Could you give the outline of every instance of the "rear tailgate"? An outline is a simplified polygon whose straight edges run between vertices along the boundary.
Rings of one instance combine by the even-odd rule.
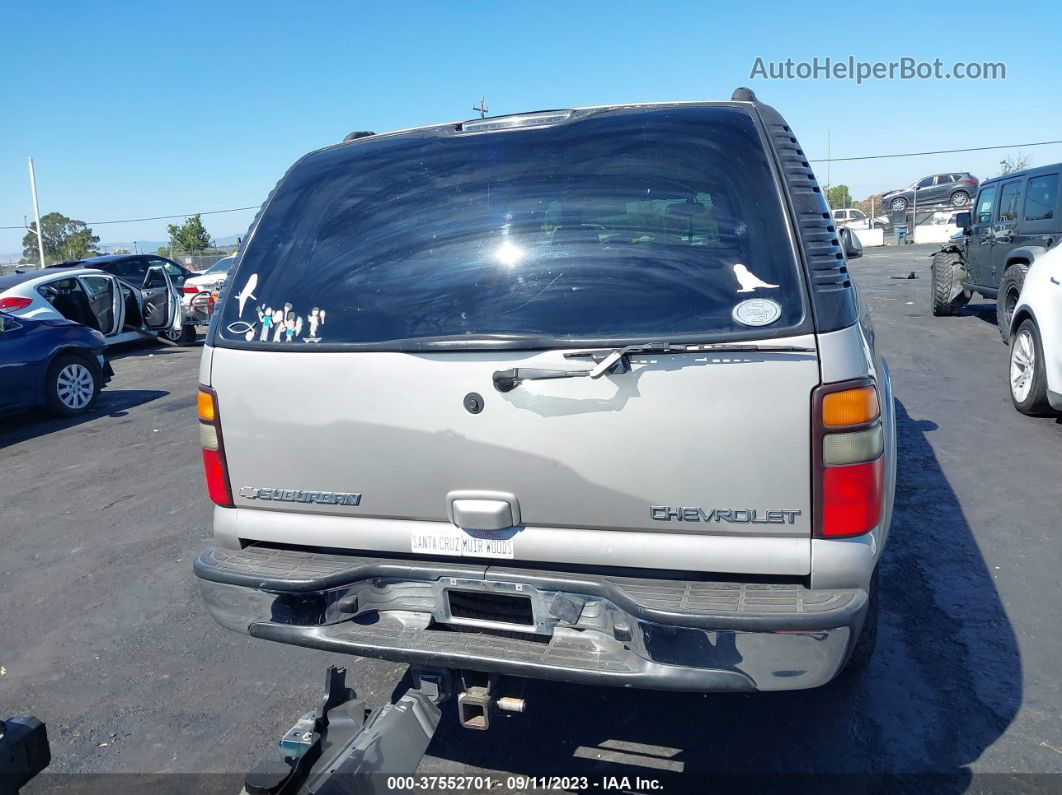
[[[603,377],[527,382],[505,395],[492,388],[493,371],[512,367],[573,368],[559,350],[529,354],[500,353],[294,352],[220,349],[214,351],[213,383],[218,395],[230,476],[237,506],[309,513],[447,522],[447,495],[453,491],[502,492],[516,496],[523,525],[596,529],[801,536],[810,535],[810,393],[819,380],[815,354],[779,353],[632,355],[631,372]],[[320,503],[298,494],[263,501],[258,490],[360,493],[357,506]],[[473,415],[464,406],[464,397],[473,391],[483,398],[483,411]],[[791,339],[795,345],[814,346],[813,336]]]

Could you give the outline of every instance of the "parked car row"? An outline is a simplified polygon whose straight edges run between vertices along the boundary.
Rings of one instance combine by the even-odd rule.
[[[1060,188],[1062,162],[997,177],[981,184],[971,212],[958,212],[954,223],[962,230],[933,255],[931,268],[932,310],[937,316],[958,314],[975,293],[996,301],[997,324],[1003,341],[1011,345],[1009,380],[1012,400],[1018,410],[1031,415],[1062,410],[1062,246],[1062,192]]]
[[[0,309],[16,317],[31,319],[68,319],[102,333],[107,345],[151,337],[162,336],[177,342],[182,335],[182,320],[180,296],[165,268],[159,264],[148,267],[141,282],[134,284],[122,277],[91,267],[67,266],[14,274],[0,278]]]
[[[43,270],[33,270],[0,277],[0,309],[20,317],[65,317],[101,332],[110,345],[147,337],[160,337],[174,344],[191,344],[196,338],[196,327],[207,323],[234,257],[223,258],[203,273],[198,274],[169,259],[152,255],[112,255],[55,264]]]

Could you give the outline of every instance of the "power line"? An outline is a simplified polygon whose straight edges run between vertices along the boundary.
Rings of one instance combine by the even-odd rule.
[[[121,223],[128,223],[159,220],[165,220],[179,218],[185,218],[195,215],[205,215],[226,213],[249,210],[257,210],[260,206],[258,205],[243,207],[209,211],[141,218],[99,221],[95,221],[85,222],[89,226],[94,226]],[[15,226],[6,226],[0,227],[0,229],[22,229],[27,228],[23,225],[17,225]]]
[[[845,162],[892,158],[909,157],[1006,149],[1017,149],[1028,147],[1062,144],[1062,140],[1045,141],[1006,145],[999,145],[926,151],[920,152],[887,154],[847,157],[813,159],[809,162]],[[142,218],[97,221],[87,222],[87,226],[95,226],[122,223],[130,223],[181,218],[185,218],[195,215],[205,215],[218,214],[259,209],[258,205],[244,207]],[[25,225],[15,225],[11,226],[0,226],[0,230],[17,229],[25,229]]]
[[[918,152],[849,157],[835,158],[824,158],[811,160],[810,162],[834,162],[855,161],[890,158],[919,156],[950,153],[957,153],[1029,147],[1045,145],[1062,144],[1062,140],[1047,141],[1007,145],[1000,145],[966,148],[950,149]]]

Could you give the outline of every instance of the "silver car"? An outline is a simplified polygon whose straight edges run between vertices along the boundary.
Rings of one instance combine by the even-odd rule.
[[[194,564],[205,602],[218,623],[254,638],[427,666],[592,684],[693,691],[767,691],[818,687],[871,656],[878,611],[877,570],[891,520],[896,464],[895,417],[889,375],[846,261],[860,252],[853,235],[840,235],[796,136],[777,112],[740,88],[730,101],[607,106],[489,118],[361,137],[305,155],[283,176],[253,225],[213,318],[200,368],[200,432],[209,494],[214,503],[214,543]]]

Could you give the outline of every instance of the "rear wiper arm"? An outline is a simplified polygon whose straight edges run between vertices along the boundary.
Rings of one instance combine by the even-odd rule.
[[[493,382],[497,390],[504,393],[512,390],[523,381],[583,377],[595,377],[592,369],[572,370],[540,369],[533,368],[512,368],[514,369],[494,371]]]

